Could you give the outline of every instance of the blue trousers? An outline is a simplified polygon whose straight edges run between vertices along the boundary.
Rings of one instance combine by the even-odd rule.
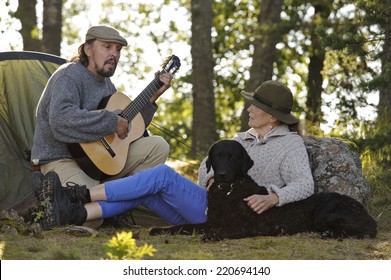
[[[207,191],[201,187],[181,175],[166,165],[161,165],[142,171],[132,176],[126,177],[121,179],[104,182],[107,200],[98,202],[102,209],[103,218],[112,217],[125,212],[127,210],[142,205],[150,209],[162,218],[173,225],[193,223],[201,223],[206,222],[207,196]]]

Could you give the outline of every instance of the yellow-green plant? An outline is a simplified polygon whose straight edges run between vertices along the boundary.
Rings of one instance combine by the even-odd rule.
[[[50,202],[49,203],[49,199],[46,199],[40,203],[40,208],[39,206],[37,212],[33,212],[32,214],[34,218],[34,222],[36,223],[40,221],[45,215],[45,213],[43,209],[45,209],[45,207],[48,207]]]
[[[119,233],[106,243],[107,250],[106,254],[110,260],[138,260],[143,259],[144,255],[153,256],[153,253],[156,252],[152,245],[145,244],[142,246],[137,246],[136,241],[133,237],[133,232],[126,232],[122,231],[124,232]]]

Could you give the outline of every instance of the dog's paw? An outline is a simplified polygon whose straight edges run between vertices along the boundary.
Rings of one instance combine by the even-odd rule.
[[[334,238],[334,233],[331,231],[328,230],[324,231],[320,233],[321,239],[329,239]]]

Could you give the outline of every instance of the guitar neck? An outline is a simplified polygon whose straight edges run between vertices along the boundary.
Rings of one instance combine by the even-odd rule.
[[[160,76],[157,76],[151,83],[129,104],[119,115],[124,118],[126,118],[130,123],[133,119],[142,109],[150,100],[150,99],[163,84],[160,80]],[[160,72],[163,73],[164,71]]]

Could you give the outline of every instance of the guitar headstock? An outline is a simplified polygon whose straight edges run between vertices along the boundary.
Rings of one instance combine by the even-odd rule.
[[[162,66],[163,68],[163,72],[168,73],[174,74],[180,67],[181,65],[180,60],[177,56],[173,55],[172,55],[164,59]]]

